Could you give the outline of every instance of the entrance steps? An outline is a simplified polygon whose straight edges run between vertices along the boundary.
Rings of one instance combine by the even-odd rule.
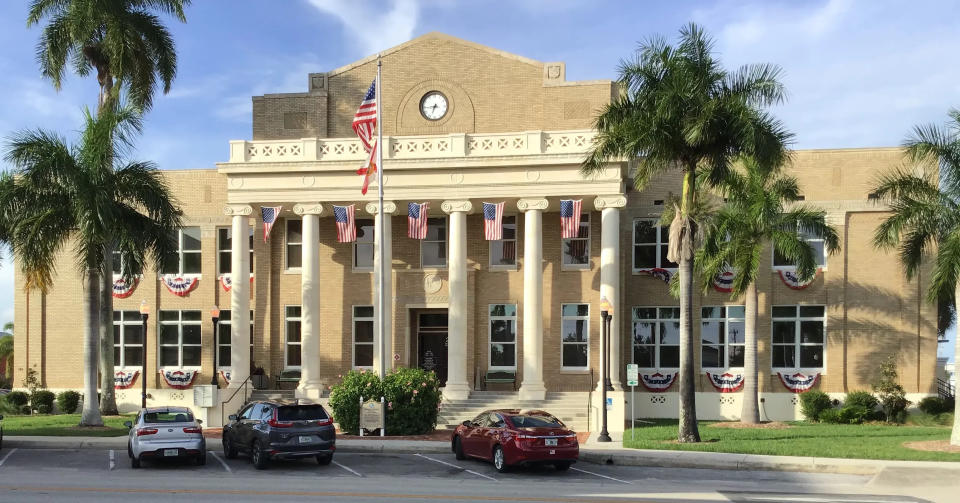
[[[295,400],[295,390],[255,390],[250,394],[248,402],[264,400]]]
[[[556,416],[571,429],[578,432],[585,432],[590,430],[589,409],[590,392],[547,392],[545,400],[519,400],[517,392],[489,392],[473,391],[466,400],[444,400],[441,405],[441,410],[438,416],[438,428],[453,429],[465,420],[472,419],[484,411],[495,409],[535,409],[544,410]]]

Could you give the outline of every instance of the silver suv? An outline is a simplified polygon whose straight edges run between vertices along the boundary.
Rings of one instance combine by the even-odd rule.
[[[231,422],[224,426],[222,439],[225,457],[234,459],[240,451],[248,452],[256,469],[266,469],[270,460],[315,457],[320,465],[326,465],[331,462],[335,449],[335,431],[332,418],[321,405],[282,401],[260,401],[250,403],[237,414],[228,416]]]

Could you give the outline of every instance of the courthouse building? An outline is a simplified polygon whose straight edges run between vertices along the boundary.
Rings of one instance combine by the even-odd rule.
[[[384,204],[378,207],[376,181],[364,197],[356,171],[367,156],[350,123],[377,70],[376,56],[327,72],[305,75],[305,92],[253,97],[253,138],[225,143],[226,160],[207,170],[168,170],[164,173],[184,212],[178,256],[159,271],[148,270],[133,285],[116,284],[114,326],[119,403],[125,411],[139,406],[141,378],[147,380],[151,403],[193,404],[192,386],[208,383],[215,369],[235,387],[256,367],[263,368],[268,388],[287,387],[306,398],[323,399],[340,374],[354,368],[377,368],[380,357],[390,366],[419,366],[439,373],[448,405],[483,396],[549,405],[552,398],[580,401],[593,430],[602,351],[600,298],[613,304],[611,359],[615,418],[630,412],[625,364],[638,363],[640,376],[634,402],[637,417],[676,417],[680,311],[665,282],[677,269],[666,258],[667,232],[656,224],[670,193],[680,190],[679,174],[661,176],[642,192],[633,189],[630,159],[611,159],[604,173],[585,179],[578,169],[593,140],[593,118],[617,91],[611,80],[566,81],[564,63],[536,61],[440,34],[429,34],[382,52]],[[839,233],[842,251],[827,257],[817,239],[821,268],[811,284],[797,282],[792,266],[768,254],[759,277],[759,360],[764,419],[798,418],[797,392],[813,387],[833,393],[869,388],[884,357],[896,355],[902,384],[915,397],[935,392],[937,332],[935,307],[923,301],[929,269],[907,282],[895,255],[871,245],[874,229],[888,214],[869,194],[876,175],[902,162],[898,148],[796,151],[786,172],[798,178],[805,203],[822,208]],[[24,294],[17,276],[15,372],[34,368],[50,390],[82,388],[82,281],[66,255],[51,292]],[[743,370],[743,304],[722,291],[730,280],[723,276],[712,291],[695,299],[697,409],[701,418],[738,418]],[[378,352],[375,235],[384,226],[387,302],[384,309],[387,355]],[[358,241],[339,244],[332,206],[355,205]],[[505,203],[502,241],[485,240],[482,203]],[[561,239],[560,200],[582,200],[579,236]],[[429,203],[427,237],[415,240],[407,236],[408,203]],[[274,227],[265,242],[260,208],[280,208]],[[220,306],[220,337],[214,342],[210,309]],[[144,339],[138,309],[143,302],[151,313]]]

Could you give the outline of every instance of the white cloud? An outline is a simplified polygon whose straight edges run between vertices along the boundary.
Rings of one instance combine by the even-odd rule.
[[[362,45],[363,55],[371,55],[382,49],[402,43],[412,38],[419,16],[420,4],[415,0],[390,0],[390,6],[384,9],[374,8],[367,3],[354,0],[308,0],[310,4],[322,12],[335,17],[343,24],[348,34]]]

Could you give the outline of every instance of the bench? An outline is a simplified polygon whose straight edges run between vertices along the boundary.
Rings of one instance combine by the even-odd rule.
[[[501,383],[510,383],[512,391],[516,391],[516,371],[494,370],[488,370],[483,377],[483,389],[486,390],[488,384],[492,383],[496,384]]]
[[[288,382],[299,383],[301,379],[301,370],[283,370],[276,376],[277,389],[282,389],[281,383]]]

